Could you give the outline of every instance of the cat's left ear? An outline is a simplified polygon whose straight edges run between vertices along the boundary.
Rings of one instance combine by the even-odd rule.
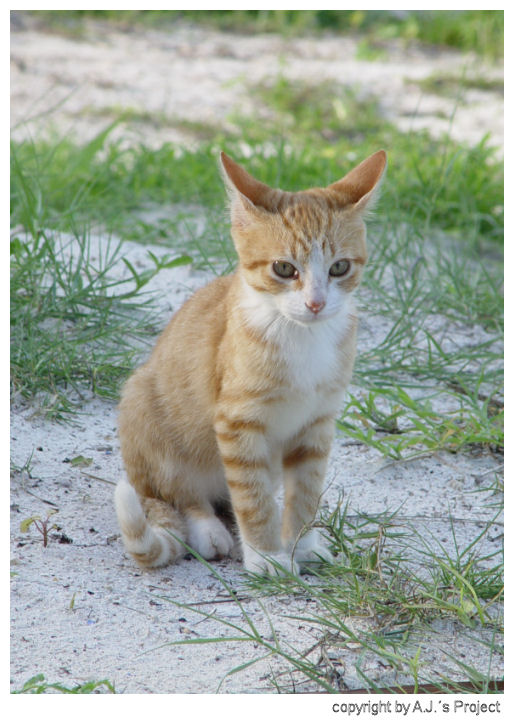
[[[276,192],[265,184],[252,177],[248,172],[222,151],[220,155],[220,164],[222,173],[231,202],[231,218],[233,227],[245,228],[261,217],[263,213],[272,209]]]
[[[372,201],[377,195],[377,191],[384,174],[387,163],[387,157],[385,151],[380,150],[370,156],[353,169],[340,180],[329,186],[327,188],[336,193],[341,202],[341,206],[353,205],[355,210],[362,211],[369,206]]]

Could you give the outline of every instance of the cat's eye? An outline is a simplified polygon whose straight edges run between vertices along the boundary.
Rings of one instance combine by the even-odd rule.
[[[291,279],[290,278],[294,279],[298,278],[298,272],[296,268],[290,263],[286,261],[275,261],[272,266],[273,270],[278,277]]]
[[[348,273],[350,266],[350,261],[345,259],[336,261],[332,265],[329,271],[329,275],[333,277],[341,277]]]

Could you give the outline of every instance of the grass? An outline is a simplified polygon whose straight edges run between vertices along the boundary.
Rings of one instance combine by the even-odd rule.
[[[502,95],[504,91],[504,84],[502,80],[489,78],[475,74],[470,76],[447,73],[437,73],[420,80],[415,81],[409,80],[409,83],[415,83],[425,92],[453,98],[464,90],[469,90],[492,91]]]
[[[139,274],[122,255],[119,243],[108,244],[99,254],[93,251],[87,232],[63,238],[51,230],[37,229],[34,234],[24,232],[11,238],[11,387],[13,396],[35,399],[41,412],[52,417],[70,416],[89,390],[95,394],[115,399],[120,384],[133,367],[141,348],[140,340],[156,333],[150,297],[145,297],[143,288],[161,269],[191,261],[189,257],[164,255],[160,258],[149,256],[149,269]],[[112,269],[120,259],[125,262],[130,286],[112,277]]]
[[[217,273],[228,271],[235,265],[217,165],[219,147],[242,159],[241,137],[251,151],[246,167],[263,181],[289,190],[329,183],[381,146],[389,151],[389,169],[379,205],[369,223],[370,257],[359,299],[365,312],[362,339],[355,374],[339,428],[343,434],[395,461],[442,451],[490,454],[493,468],[500,469],[503,450],[503,297],[502,292],[503,168],[487,139],[472,147],[418,133],[403,134],[382,119],[376,99],[338,84],[311,85],[279,79],[249,89],[259,101],[260,117],[230,119],[237,131],[222,134],[216,127],[197,127],[198,143],[193,150],[167,145],[154,149],[110,140],[117,123],[148,121],[120,109],[122,117],[85,145],[68,138],[15,142],[11,146],[11,380],[14,399],[24,398],[57,420],[78,412],[81,400],[93,393],[112,398],[157,330],[148,283],[163,268],[192,261]],[[368,658],[380,659],[399,682],[411,682],[417,692],[434,683],[448,691],[462,691],[461,678],[474,683],[477,691],[487,691],[492,678],[487,667],[479,671],[442,653],[455,674],[441,681],[427,663],[424,642],[440,621],[450,621],[492,659],[498,654],[501,629],[498,610],[503,588],[502,550],[484,545],[501,509],[502,482],[500,476],[484,479],[481,491],[488,493],[481,530],[463,545],[454,520],[450,544],[441,545],[419,522],[403,518],[400,511],[352,515],[341,505],[320,520],[338,563],[318,569],[316,576],[248,580],[248,595],[291,596],[306,602],[305,614],[290,613],[295,625],[310,624],[318,633],[312,648],[296,649],[271,625],[261,600],[256,621],[229,585],[209,566],[241,613],[238,623],[213,613],[206,618],[226,625],[226,637],[206,637],[188,643],[238,641],[257,646],[254,656],[234,669],[233,674],[266,657],[281,662],[273,677],[278,690],[288,690],[286,671],[303,679],[303,688],[339,692],[345,683],[338,661],[352,653],[355,673],[370,692],[378,688],[365,671]],[[130,264],[117,238],[160,245],[163,254],[150,254],[144,271]],[[99,229],[108,241],[100,255],[93,241]],[[384,23],[369,35],[370,44],[387,35]],[[363,29],[372,17],[354,15],[352,22]],[[379,320],[381,333],[374,337],[365,324]],[[28,688],[54,687],[38,678]],[[363,625],[349,627],[347,616]]]
[[[110,131],[117,124],[111,124],[88,144],[72,150],[65,142],[38,149],[32,142],[11,147],[12,231],[10,244],[11,266],[11,388],[13,396],[36,399],[41,412],[51,417],[70,416],[87,391],[115,399],[120,384],[133,367],[143,340],[157,332],[151,299],[143,289],[161,269],[191,262],[189,256],[163,254],[161,258],[149,253],[149,268],[139,274],[121,252],[121,241],[110,240],[97,250],[91,240],[90,225],[105,214],[109,202],[102,193],[109,170],[109,161],[97,162]],[[116,278],[112,269],[121,262],[126,265],[125,279]],[[97,217],[91,215],[90,199],[96,196],[99,202],[95,210]],[[111,213],[119,213],[119,204],[112,203]],[[68,174],[71,183],[63,184],[61,179]]]
[[[442,693],[485,692],[498,686],[489,671],[479,671],[454,657],[447,649],[446,636],[438,633],[437,621],[453,622],[453,631],[467,632],[477,651],[483,647],[489,661],[502,651],[498,641],[502,631],[501,615],[495,606],[503,597],[502,548],[483,554],[481,545],[495,523],[491,519],[469,543],[460,544],[452,521],[452,542],[446,546],[397,511],[373,515],[349,515],[347,506],[340,504],[334,511],[323,516],[319,524],[337,559],[335,563],[317,566],[312,575],[296,576],[282,568],[282,575],[272,578],[248,574],[246,587],[237,591],[208,563],[191,551],[217,581],[229,601],[239,609],[240,617],[224,617],[222,612],[207,613],[203,606],[182,603],[162,595],[160,600],[197,614],[206,631],[204,635],[167,643],[172,646],[236,643],[253,645],[253,653],[226,674],[220,682],[220,688],[226,678],[269,659],[271,681],[282,694],[293,691],[337,693],[346,689],[345,679],[359,678],[368,691],[405,691],[414,684],[414,693],[422,693],[432,686]],[[266,596],[297,602],[281,622],[309,628],[314,643],[301,650],[274,625],[266,607]],[[388,672],[385,677],[386,684],[378,684],[365,674],[367,664],[378,659]],[[427,657],[434,640],[442,647],[435,663]],[[210,622],[222,627],[225,633],[208,636]],[[448,667],[454,670],[452,678],[440,674]]]
[[[388,334],[360,353],[350,400],[340,427],[348,434],[398,458],[419,448],[456,450],[472,445],[498,450],[502,447],[501,346],[502,323],[501,246],[503,229],[502,168],[486,141],[469,149],[447,139],[437,141],[422,133],[403,135],[379,117],[376,102],[335,84],[297,84],[282,79],[252,89],[267,109],[263,120],[236,119],[252,151],[248,169],[268,183],[292,189],[332,182],[347,168],[379,147],[390,149],[388,179],[384,186],[378,218],[370,220],[373,246],[361,299],[368,315],[388,320]],[[14,235],[11,245],[12,272],[13,390],[27,397],[43,392],[42,408],[52,414],[70,413],[84,388],[113,397],[140,352],[136,341],[156,332],[145,285],[163,267],[191,260],[217,271],[232,269],[235,259],[224,210],[224,193],[217,168],[218,134],[192,151],[166,145],[156,149],[108,142],[117,120],[86,145],[79,146],[69,139],[41,142],[12,143],[12,226],[23,231]],[[114,279],[112,271],[122,253],[114,239],[100,260],[93,264],[90,237],[99,221],[105,234],[163,245],[162,257],[149,259],[149,269],[141,276],[125,262],[132,289]],[[453,345],[450,341],[461,324],[483,330],[469,342]],[[222,144],[226,151],[240,158],[239,139],[229,135]],[[66,244],[77,248],[72,261],[67,260]],[[432,404],[444,396],[448,404],[442,409]],[[196,224],[200,215],[206,221],[200,232]]]
[[[63,694],[79,694],[116,693],[114,687],[109,680],[91,681],[71,687],[58,683],[51,683],[46,681],[46,677],[42,674],[38,674],[26,681],[20,690],[11,691],[12,694],[44,694],[53,691]]]
[[[448,139],[435,140],[425,133],[402,134],[380,116],[377,100],[353,88],[324,81],[316,85],[294,82],[281,76],[271,84],[257,86],[254,90],[264,105],[264,111],[257,124],[241,117],[233,119],[244,132],[245,141],[258,148],[273,139],[278,147],[276,158],[263,159],[257,151],[253,159],[252,170],[267,181],[289,189],[329,183],[341,175],[341,165],[366,156],[373,149],[383,147],[389,150],[389,168],[381,199],[382,216],[392,216],[397,226],[400,216],[414,226],[416,235],[435,228],[475,239],[480,235],[501,241],[503,232],[503,164],[495,161],[487,138],[472,148],[466,148]],[[281,145],[285,137],[288,141],[286,148]]]
[[[484,524],[479,534],[462,548],[458,542],[455,527],[457,523],[451,520],[452,547],[448,548],[430,534],[429,530],[402,516],[400,511],[367,514],[349,515],[347,506],[341,502],[330,514],[323,513],[318,524],[337,559],[335,564],[324,564],[316,570],[315,586],[322,590],[315,598],[325,597],[334,618],[348,616],[368,616],[380,622],[384,632],[390,636],[400,620],[403,633],[420,622],[429,622],[442,615],[453,617],[469,626],[474,618],[483,623],[494,621],[487,609],[503,594],[502,565],[503,548],[484,554],[480,552],[481,544],[496,522],[496,517]],[[289,592],[299,586],[297,590],[312,591],[312,581],[306,584],[304,578],[286,574],[273,579],[250,575],[250,588],[270,594]]]

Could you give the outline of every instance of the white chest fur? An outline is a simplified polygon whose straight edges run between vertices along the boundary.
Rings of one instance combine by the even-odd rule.
[[[341,360],[339,344],[348,331],[350,320],[347,313],[341,311],[337,316],[323,322],[315,323],[309,326],[302,326],[287,320],[277,324],[272,333],[275,348],[287,370],[291,385],[300,391],[307,392],[322,384],[328,383],[337,376]]]
[[[280,363],[286,366],[292,386],[305,391],[312,389],[336,376],[340,362],[339,346],[351,327],[351,318],[355,311],[354,303],[351,293],[340,299],[337,311],[326,319],[314,319],[310,324],[302,324],[287,318],[279,310],[272,295],[258,292],[243,282],[244,295],[240,305],[246,322],[264,335],[267,340],[271,342],[280,359]]]
[[[346,296],[336,314],[327,319],[314,321],[310,324],[300,324],[285,317],[278,311],[272,299],[248,287],[242,305],[246,322],[263,333],[272,345],[277,364],[285,371],[285,400],[272,407],[270,423],[276,437],[286,439],[318,416],[338,411],[344,391],[328,393],[322,389],[340,376],[340,367],[342,363],[340,343],[349,333],[354,304],[350,294]]]
[[[341,354],[338,347],[338,343],[343,335],[344,319],[335,319],[318,326],[302,328],[295,324],[292,329],[290,324],[283,330],[277,345],[282,363],[287,368],[287,391],[284,402],[278,404],[273,411],[272,426],[277,437],[285,439],[319,416],[336,412],[339,408],[344,390],[333,393],[334,385],[330,393],[323,389],[337,379],[341,360]]]

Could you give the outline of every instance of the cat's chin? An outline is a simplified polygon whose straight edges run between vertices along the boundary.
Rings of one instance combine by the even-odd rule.
[[[336,312],[315,315],[311,313],[305,314],[295,314],[289,312],[282,315],[289,321],[295,322],[297,324],[304,327],[311,327],[319,325],[327,321],[332,319],[336,316]]]

